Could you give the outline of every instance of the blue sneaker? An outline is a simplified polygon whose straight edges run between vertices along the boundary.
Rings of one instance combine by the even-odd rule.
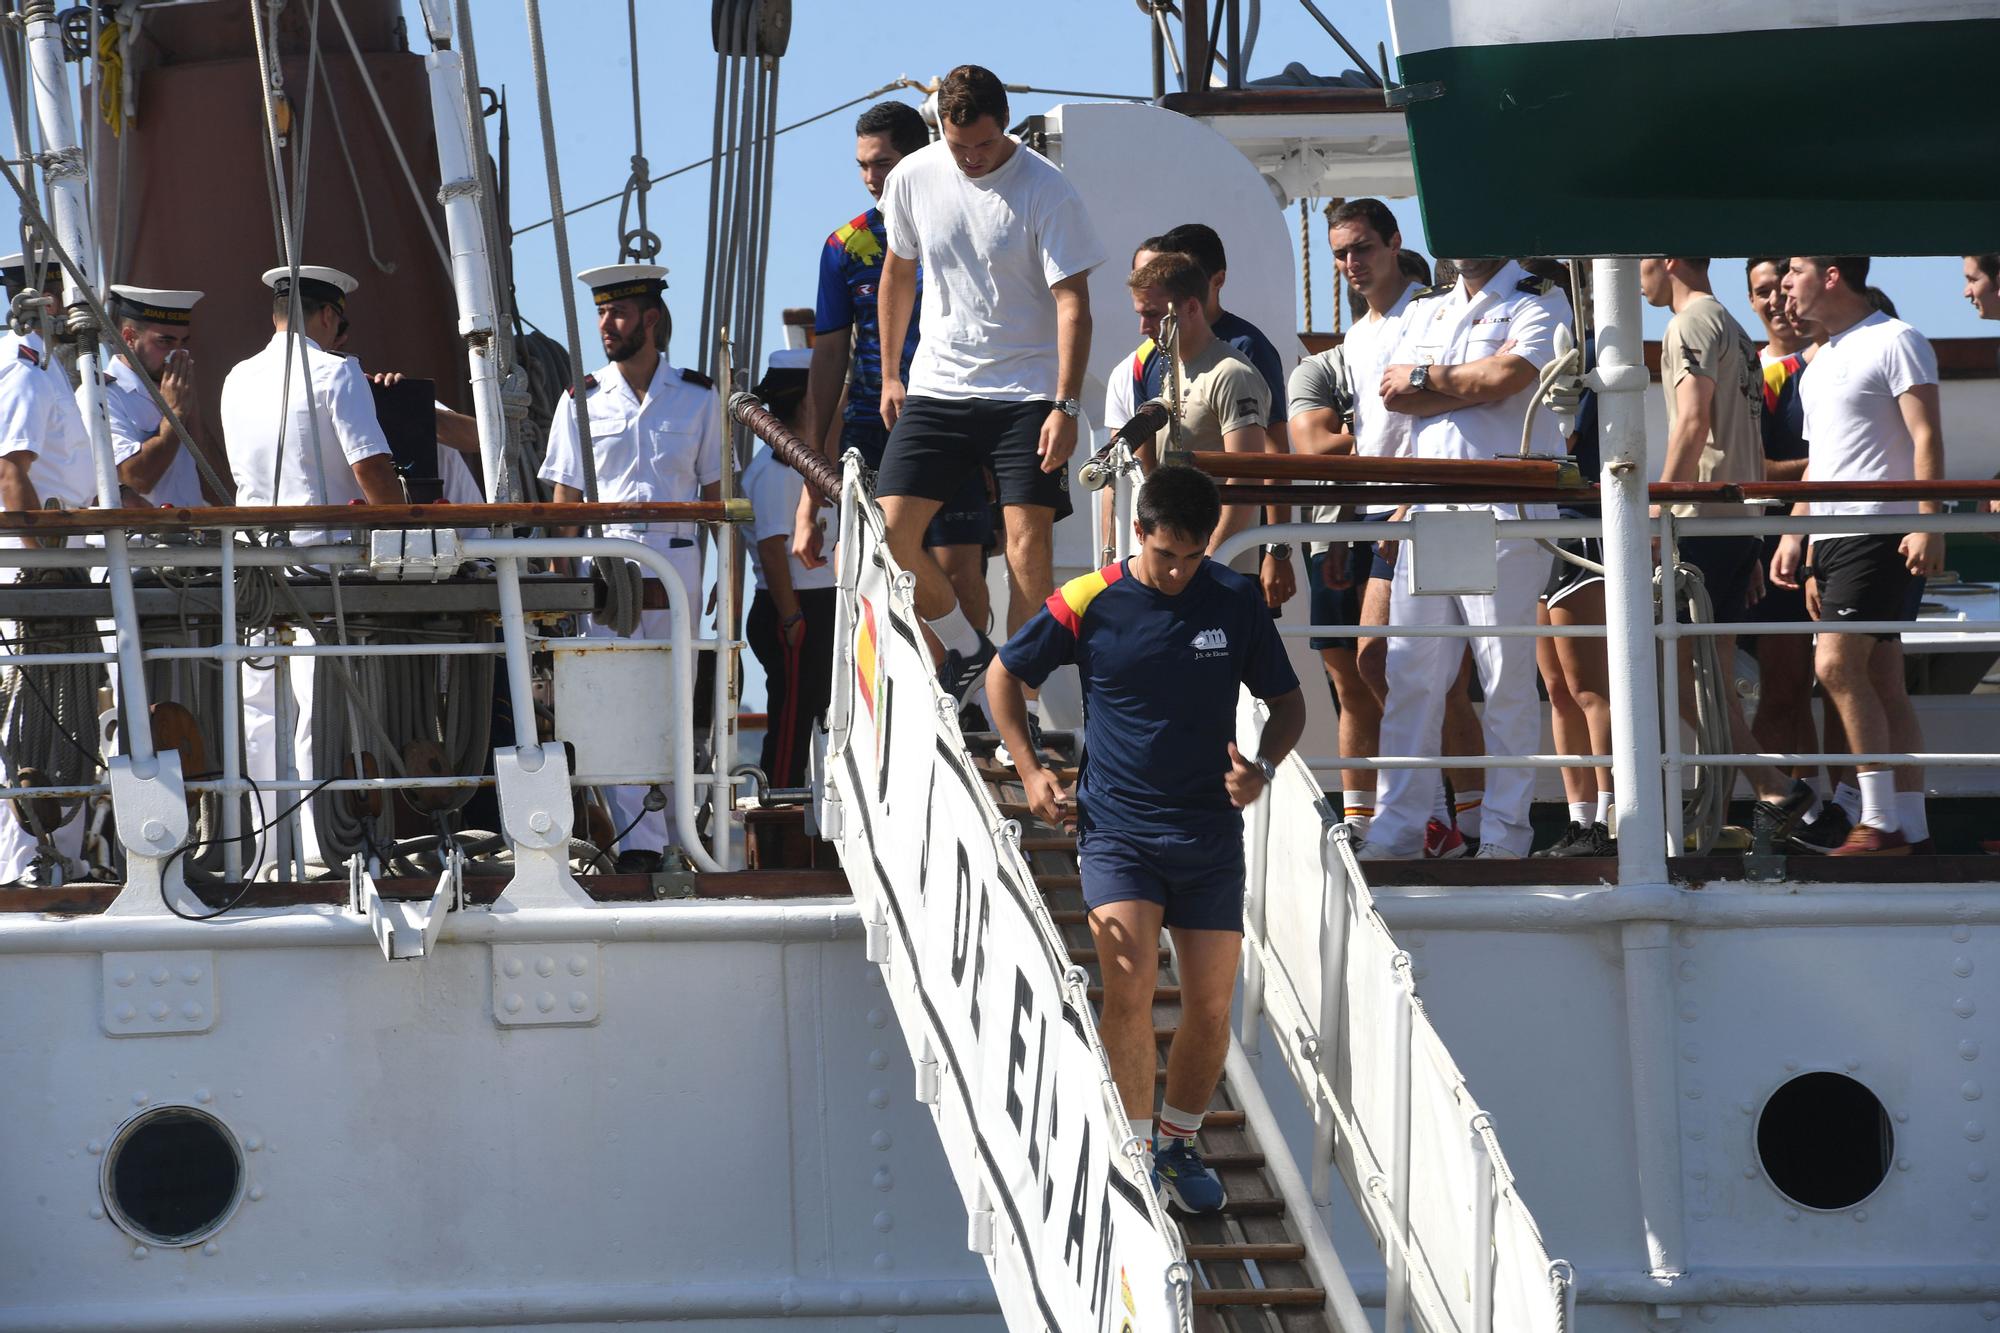
[[[979,684],[996,653],[995,645],[983,634],[979,634],[977,647],[970,655],[948,650],[938,671],[939,684],[958,706],[963,706]]]
[[[1173,1205],[1185,1214],[1217,1213],[1227,1205],[1228,1197],[1226,1189],[1215,1172],[1206,1165],[1192,1139],[1168,1138],[1155,1143],[1153,1178],[1156,1186]]]

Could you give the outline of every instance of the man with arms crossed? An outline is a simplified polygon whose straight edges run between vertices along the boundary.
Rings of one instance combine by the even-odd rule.
[[[1103,970],[1102,1038],[1134,1135],[1152,1138],[1156,1176],[1168,1197],[1185,1212],[1214,1212],[1226,1204],[1226,1191],[1193,1144],[1223,1066],[1241,939],[1245,871],[1240,810],[1261,796],[1304,729],[1305,704],[1257,582],[1204,557],[1222,510],[1212,481],[1189,467],[1162,466],[1145,482],[1136,505],[1135,556],[1066,583],[1000,651],[986,678],[988,702],[1037,816],[1052,825],[1078,824],[1081,884]],[[1024,690],[1071,662],[1080,670],[1085,702],[1085,756],[1073,803],[1029,744]],[[1173,931],[1181,982],[1182,1018],[1168,1055],[1163,1107],[1153,1133],[1155,1041],[1151,1022],[1161,925]],[[1254,755],[1244,755],[1235,744],[1238,691],[1247,686],[1270,711]]]
[[[1385,409],[1414,417],[1413,440],[1418,458],[1487,459],[1516,456],[1521,446],[1521,425],[1539,373],[1555,356],[1555,331],[1570,321],[1570,305],[1551,280],[1531,277],[1516,260],[1464,259],[1454,288],[1411,303],[1379,384]],[[1388,622],[1397,625],[1531,625],[1549,570],[1549,554],[1535,542],[1509,538],[1498,541],[1496,593],[1484,595],[1417,595],[1408,551],[1397,563]],[[1394,685],[1384,701],[1380,748],[1396,756],[1437,754],[1446,699],[1460,669],[1465,646],[1455,638],[1399,637],[1390,640],[1387,671]],[[1533,642],[1512,636],[1471,640],[1486,701],[1483,722],[1489,756],[1531,754],[1541,732]],[[1502,767],[1489,773],[1480,858],[1520,858],[1531,848],[1532,771]],[[1374,858],[1414,857],[1421,851],[1428,804],[1411,798],[1419,772],[1395,768],[1379,776],[1380,804],[1364,854]],[[1552,414],[1538,416],[1531,449],[1546,456],[1564,453],[1564,443]]]
[[[830,233],[821,250],[806,416],[807,438],[837,463],[847,449],[857,450],[871,469],[880,469],[888,432],[881,416],[882,346],[877,312],[888,226],[878,205]],[[947,576],[970,622],[985,626],[989,604],[981,555],[992,530],[984,476],[974,474],[929,524],[923,543]],[[864,188],[878,201],[888,176],[904,157],[929,145],[929,131],[916,108],[890,100],[868,108],[856,121],[856,161]],[[794,554],[808,570],[824,565],[822,509],[831,500],[806,487],[800,499],[793,540]],[[906,377],[918,343],[918,320],[911,319],[897,368]],[[845,387],[838,447],[828,444],[835,412]],[[921,271],[914,300],[921,304]]]
[[[936,103],[943,140],[909,155],[890,173],[882,198],[888,241],[880,297],[882,346],[901,347],[911,318],[919,266],[930,292],[922,308],[922,337],[906,383],[893,362],[883,361],[882,418],[891,431],[876,485],[893,557],[916,578],[915,606],[943,650],[939,682],[961,704],[977,684],[993,654],[993,645],[960,606],[944,573],[923,552],[923,537],[933,517],[982,467],[991,466],[1005,520],[1007,563],[1015,586],[1036,601],[1052,590],[1052,526],[1068,485],[1067,463],[1078,438],[1078,402],[1090,346],[1087,274],[1106,257],[1078,194],[1053,164],[1005,133],[1009,102],[999,78],[979,66],[961,65],[944,77]]]
[[[1641,290],[1649,303],[1674,311],[1662,340],[1661,373],[1669,429],[1661,482],[1742,482],[1763,480],[1762,380],[1755,352],[1746,334],[1711,292],[1707,258],[1645,258],[1640,265]],[[1678,558],[1701,572],[1715,623],[1731,626],[1747,618],[1753,582],[1758,584],[1763,544],[1753,533],[1678,538]],[[1760,798],[1753,811],[1753,834],[1760,846],[1783,844],[1813,799],[1810,786],[1762,763],[1740,769]],[[1736,639],[1733,633],[1716,638],[1723,679],[1720,684],[1733,747],[1750,753],[1755,745],[1735,682]],[[1698,704],[1691,680],[1695,644],[1683,639],[1679,655],[1683,720],[1694,723]],[[1745,517],[1750,512],[1739,502],[1674,505],[1676,517]]]
[[[1936,357],[1928,341],[1910,326],[1874,309],[1866,292],[1867,257],[1792,257],[1784,288],[1800,318],[1818,325],[1828,336],[1801,382],[1810,481],[1939,480],[1945,476]],[[1827,698],[1839,712],[1853,754],[1922,750],[1920,728],[1906,692],[1901,636],[1838,632],[1839,621],[1913,621],[1924,577],[1943,568],[1944,537],[1936,533],[1842,534],[1838,516],[1941,512],[1939,501],[1897,501],[1814,501],[1794,509],[1831,520],[1807,542],[1801,534],[1786,534],[1772,562],[1772,580],[1783,587],[1804,586],[1809,611],[1832,630],[1817,635],[1814,664]],[[1835,855],[1904,855],[1930,847],[1920,768],[1860,763],[1861,817]]]

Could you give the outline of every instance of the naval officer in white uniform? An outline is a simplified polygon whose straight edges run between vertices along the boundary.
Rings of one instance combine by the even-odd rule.
[[[292,300],[289,268],[267,270],[262,281],[273,290],[273,337],[266,347],[232,368],[223,384],[220,402],[224,442],[240,505],[401,504],[404,496],[387,439],[375,412],[372,393],[359,364],[328,350],[338,333],[357,280],[331,267],[301,266],[298,296],[302,322],[295,339],[289,324]],[[246,774],[260,781],[278,778],[276,667],[247,666],[242,686]],[[315,697],[313,659],[294,656],[289,672],[296,719],[293,772],[304,779],[329,776],[315,772],[311,722]],[[264,823],[298,799],[296,793],[262,794]],[[316,860],[318,850],[309,802],[301,811],[305,855]],[[296,546],[344,538],[346,534],[301,529],[291,535]],[[270,865],[274,841],[269,834],[262,842],[263,863]],[[302,630],[299,641],[310,644],[313,636]],[[300,344],[305,351],[306,367],[300,365]]]
[[[53,499],[72,509],[96,504],[94,472],[90,462],[87,437],[67,379],[37,333],[20,334],[0,333],[0,509],[37,510]],[[0,802],[0,883],[46,882],[35,863],[42,847],[21,823],[13,801]],[[72,807],[69,818],[53,832],[54,848],[62,857],[73,860],[81,853],[83,826],[80,805]],[[0,281],[5,283],[9,299],[25,282],[23,258],[19,254],[0,259]],[[33,538],[0,535],[0,546],[18,550],[33,543]],[[13,765],[0,754],[0,785],[13,785]],[[11,647],[19,628],[15,623],[0,624],[0,634]],[[16,707],[37,707],[30,694],[17,698]],[[15,581],[18,569],[0,570],[0,580]]]
[[[1411,300],[1379,381],[1383,407],[1412,417],[1414,454],[1420,458],[1472,460],[1514,457],[1520,449],[1523,420],[1540,372],[1556,355],[1556,331],[1571,321],[1569,301],[1550,282],[1529,276],[1516,260],[1463,260],[1457,284]],[[1411,552],[1396,562],[1389,625],[1532,625],[1551,556],[1533,540],[1503,540],[1498,543],[1497,591],[1490,595],[1416,595]],[[1390,637],[1379,754],[1438,755],[1445,703],[1463,658],[1459,639]],[[1532,754],[1541,732],[1533,638],[1497,637],[1471,639],[1485,700],[1483,723],[1489,756]],[[1413,858],[1421,852],[1436,770],[1383,770],[1377,807],[1364,856]],[[1532,769],[1501,767],[1489,771],[1484,802],[1482,858],[1522,858],[1531,848]],[[1553,414],[1539,415],[1530,451],[1551,456],[1566,452]],[[1520,509],[1523,517],[1552,517],[1547,506]],[[1492,505],[1499,518],[1515,517],[1516,506]]]
[[[576,278],[593,292],[601,341],[610,363],[583,381],[599,498],[603,502],[674,502],[717,499],[721,490],[723,429],[720,400],[707,376],[672,366],[664,356],[670,325],[663,297],[667,269],[652,264],[621,264],[585,270]],[[653,868],[670,840],[665,812],[644,809],[644,787],[619,787],[606,792],[615,829],[621,834],[619,868],[628,874]],[[679,574],[687,595],[690,623],[699,618],[703,585],[700,529],[694,524],[607,524],[604,536],[635,539],[663,553]],[[540,478],[552,484],[557,503],[584,501],[583,457],[572,402],[566,397],[554,417]],[[643,611],[636,638],[657,641],[669,638],[667,611]],[[586,634],[609,633],[592,624]]]
[[[165,418],[134,366],[144,370],[188,429],[197,429],[197,399],[192,348],[193,308],[203,295],[200,291],[153,289],[113,284],[109,311],[117,325],[122,350],[105,363],[103,398],[120,484],[147,507],[197,507],[208,503],[193,452],[199,445],[182,437]]]

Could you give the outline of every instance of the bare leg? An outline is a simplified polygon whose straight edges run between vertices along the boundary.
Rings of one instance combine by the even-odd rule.
[[[1588,753],[1607,756],[1612,753],[1611,716],[1608,698],[1608,662],[1604,642],[1598,638],[1570,637],[1553,640],[1567,686],[1582,711],[1589,736]],[[1603,588],[1600,582],[1578,588],[1549,610],[1551,623],[1561,626],[1603,624]],[[1595,790],[1601,793],[1614,790],[1610,767],[1595,769]]]
[[[1010,579],[1010,602],[1008,614],[1008,631],[1010,636],[1038,611],[1053,591],[1052,534],[1054,511],[1051,507],[1035,505],[1008,505],[1003,508],[1007,562]]]
[[[930,554],[949,580],[959,606],[975,629],[988,633],[991,613],[990,595],[984,575],[981,548],[973,544],[930,548]]]
[[[1757,649],[1760,685],[1759,707],[1751,723],[1751,735],[1758,750],[1795,753],[1817,753],[1820,741],[1812,709],[1812,641],[1805,635],[1766,634],[1759,638]],[[1800,764],[1791,769],[1796,776],[1810,778],[1819,770],[1817,764]]]
[[[1127,900],[1107,904],[1090,912],[1089,923],[1098,951],[1105,993],[1098,1024],[1110,1066],[1129,1119],[1148,1119],[1154,1114],[1156,1053],[1152,1016],[1158,969],[1158,952],[1164,908],[1147,900]]]
[[[957,603],[950,580],[923,548],[923,536],[930,522],[941,506],[941,502],[917,496],[890,496],[879,501],[884,516],[887,540],[892,556],[901,568],[911,573],[915,581],[914,599],[919,618],[934,621],[947,615]]]
[[[1442,736],[1442,753],[1446,756],[1483,756],[1485,752],[1483,727],[1470,699],[1470,685],[1473,673],[1473,660],[1469,647],[1461,655],[1459,672],[1447,698]],[[1485,769],[1447,769],[1446,774],[1456,792],[1484,790],[1485,785]]]
[[[1923,747],[1922,730],[1907,692],[1903,647],[1898,639],[1878,642],[1870,662],[1870,671],[1876,695],[1882,701],[1888,724],[1891,749],[1908,753],[1920,752]],[[1924,790],[1925,774],[1921,765],[1896,765],[1898,791],[1919,792]]]
[[[1379,720],[1379,704],[1388,694],[1387,665],[1388,638],[1380,636],[1359,637],[1355,657],[1357,672],[1378,701],[1377,715]],[[1370,578],[1365,586],[1360,624],[1367,626],[1381,626],[1388,624],[1391,586],[1388,580]]]
[[[1230,1043],[1229,1019],[1242,941],[1239,931],[1178,929],[1173,932],[1183,1002],[1179,1027],[1168,1053],[1164,1104],[1191,1111],[1206,1109],[1218,1083]]]
[[[1557,752],[1567,756],[1594,756],[1587,719],[1571,691],[1553,638],[1542,638],[1537,641],[1537,662],[1550,702],[1553,739]],[[1571,805],[1594,802],[1598,792],[1593,769],[1567,767],[1561,770],[1566,802]],[[1538,603],[1538,624],[1552,624],[1547,602]]]
[[[1338,726],[1340,753],[1348,758],[1373,756],[1378,751],[1381,710],[1380,699],[1362,678],[1356,664],[1356,650],[1325,647],[1319,652],[1336,696],[1340,713]],[[1376,785],[1375,771],[1367,768],[1345,769],[1343,776],[1345,790],[1374,792]]]

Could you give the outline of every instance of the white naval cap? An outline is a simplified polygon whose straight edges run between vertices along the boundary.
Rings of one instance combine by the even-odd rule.
[[[313,265],[301,265],[298,270],[301,293],[314,299],[336,305],[343,304],[345,297],[357,289],[359,281],[342,271],[329,267]],[[263,272],[262,283],[281,295],[289,290],[291,271],[290,266],[278,266]]]
[[[576,274],[576,280],[592,290],[595,305],[602,306],[621,299],[658,297],[666,286],[667,268],[661,265],[646,263],[623,263],[586,269]]]
[[[772,351],[768,356],[766,366],[767,373],[786,371],[808,371],[811,363],[811,352],[809,348],[782,348]]]
[[[191,323],[193,306],[205,295],[201,291],[148,288],[123,284],[113,284],[108,288],[113,298],[113,313],[122,317],[155,324],[186,325]]]

